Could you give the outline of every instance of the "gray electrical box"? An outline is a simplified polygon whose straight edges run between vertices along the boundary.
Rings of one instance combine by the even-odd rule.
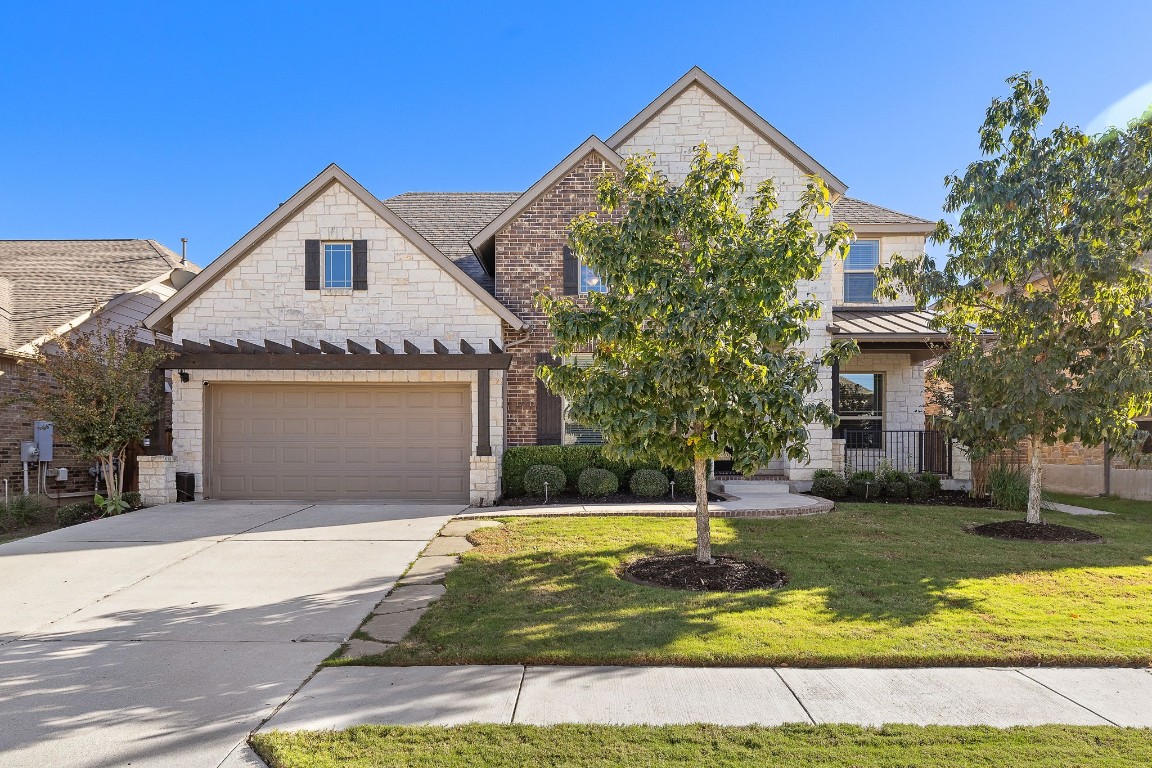
[[[35,442],[31,440],[25,440],[20,442],[21,462],[27,463],[35,463],[39,461],[39,453]]]
[[[53,448],[54,436],[53,423],[49,421],[34,421],[34,440],[38,450],[39,456],[38,460],[45,463],[53,461]]]

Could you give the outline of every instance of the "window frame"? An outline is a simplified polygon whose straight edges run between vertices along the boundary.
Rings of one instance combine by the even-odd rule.
[[[843,263],[843,288],[845,304],[877,304],[878,300],[875,294],[876,290],[876,284],[875,280],[876,272],[881,263],[881,248],[882,242],[881,238],[860,238],[852,243],[848,254]],[[868,269],[850,269],[851,248],[864,243],[876,243],[875,265]],[[849,298],[849,278],[854,275],[870,275],[873,280],[873,284],[871,298],[864,300]]]
[[[870,434],[862,434],[862,432],[874,433],[877,440],[884,430],[886,407],[885,399],[886,393],[885,373],[878,371],[857,371],[845,372],[838,373],[836,385],[837,389],[836,398],[839,423],[836,428],[836,437],[846,438],[846,430],[855,430],[855,442],[860,444],[849,445],[848,448],[870,448],[879,446],[874,444]],[[872,376],[872,389],[874,393],[875,408],[870,411],[845,415],[843,385],[844,379],[856,376]]]
[[[320,287],[324,290],[334,290],[341,291],[354,289],[355,281],[354,272],[355,246],[352,240],[320,241],[321,273]],[[345,246],[347,250],[347,284],[334,285],[329,282],[329,254],[328,250],[329,246]]]
[[[598,430],[580,425],[570,419],[570,403],[567,398],[561,398],[561,444],[566,445],[582,444],[587,445],[603,445],[604,441],[602,433]],[[564,363],[574,363],[581,367],[585,367],[591,364],[593,356],[591,352],[580,352],[565,359]]]
[[[590,293],[605,293],[607,290],[605,283],[593,270],[584,263],[582,259],[577,258],[577,289],[578,295],[586,295]],[[597,281],[595,287],[589,287],[585,285],[585,274],[586,272],[594,276]]]

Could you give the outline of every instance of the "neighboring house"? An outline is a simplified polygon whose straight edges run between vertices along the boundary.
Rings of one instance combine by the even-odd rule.
[[[32,359],[40,348],[51,354],[53,337],[90,329],[98,316],[111,327],[138,326],[138,340],[152,344],[154,334],[142,326],[143,319],[170,297],[197,268],[181,263],[181,257],[153,240],[0,240],[0,402],[16,398],[29,388],[49,385],[21,361]],[[93,492],[95,482],[88,472],[91,462],[79,460],[67,444],[56,438],[52,461],[30,466],[29,487],[34,492],[41,488],[52,497]],[[33,439],[33,422],[41,418],[28,404],[6,402],[0,420],[0,478],[7,480],[10,494],[24,492],[20,442]],[[56,480],[57,469],[68,469],[67,481]]]
[[[533,305],[533,296],[544,289],[573,295],[598,289],[598,280],[566,250],[566,233],[573,217],[596,208],[596,179],[620,167],[624,156],[649,150],[674,182],[685,177],[695,146],[706,141],[714,151],[740,146],[749,193],[763,178],[774,178],[784,211],[794,208],[810,173],[823,177],[837,199],[833,217],[852,226],[859,237],[846,263],[830,260],[820,280],[799,287],[822,301],[826,314],[811,327],[813,352],[836,338],[856,338],[863,353],[840,370],[821,370],[821,395],[838,406],[846,423],[842,433],[813,428],[810,463],[774,467],[801,488],[816,470],[886,458],[915,470],[924,463],[924,363],[940,336],[926,327],[927,314],[874,300],[875,268],[896,253],[919,253],[934,223],[844,196],[845,184],[706,74],[694,68],[610,137],[587,139],[524,193],[411,193],[379,201],[339,167],[331,166],[290,198],[147,319],[147,326],[171,335],[181,354],[173,363],[182,375],[174,384],[174,469],[195,474],[198,494],[219,498],[333,498],[382,497],[491,503],[499,494],[500,456],[507,447],[590,439],[589,431],[565,422],[564,405],[535,378],[535,367],[553,345],[545,319]],[[930,467],[946,472],[947,461],[929,456]]]

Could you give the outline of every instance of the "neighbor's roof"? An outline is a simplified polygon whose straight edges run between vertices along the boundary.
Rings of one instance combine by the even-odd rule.
[[[469,240],[482,230],[520,196],[520,192],[409,192],[381,201],[491,294],[495,291],[494,278],[488,274],[469,246]]]
[[[929,326],[935,314],[928,311],[919,311],[912,307],[898,307],[850,308],[840,307],[833,309],[833,322],[836,329],[834,335],[864,341],[915,341],[944,339],[947,335]]]
[[[937,223],[853,198],[843,197],[833,205],[833,219],[838,222],[844,222],[863,232],[903,232],[928,234],[935,229]]]
[[[114,240],[0,240],[0,276],[12,282],[12,346],[18,347],[70,321],[92,308],[180,266],[180,256],[154,240],[138,239]]]

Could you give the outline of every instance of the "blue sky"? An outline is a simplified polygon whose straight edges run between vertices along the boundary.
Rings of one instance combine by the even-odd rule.
[[[180,237],[188,237],[190,258],[207,264],[330,162],[337,162],[380,198],[410,190],[524,190],[591,133],[608,136],[693,65],[701,66],[848,184],[849,194],[932,219],[940,216],[943,177],[977,158],[976,131],[988,103],[1011,73],[1030,69],[1052,87],[1051,120],[1085,125],[1152,80],[1152,2],[1086,2],[732,3],[715,0],[705,3],[313,3],[291,2],[8,3],[0,13],[0,239],[152,237],[178,250]]]

